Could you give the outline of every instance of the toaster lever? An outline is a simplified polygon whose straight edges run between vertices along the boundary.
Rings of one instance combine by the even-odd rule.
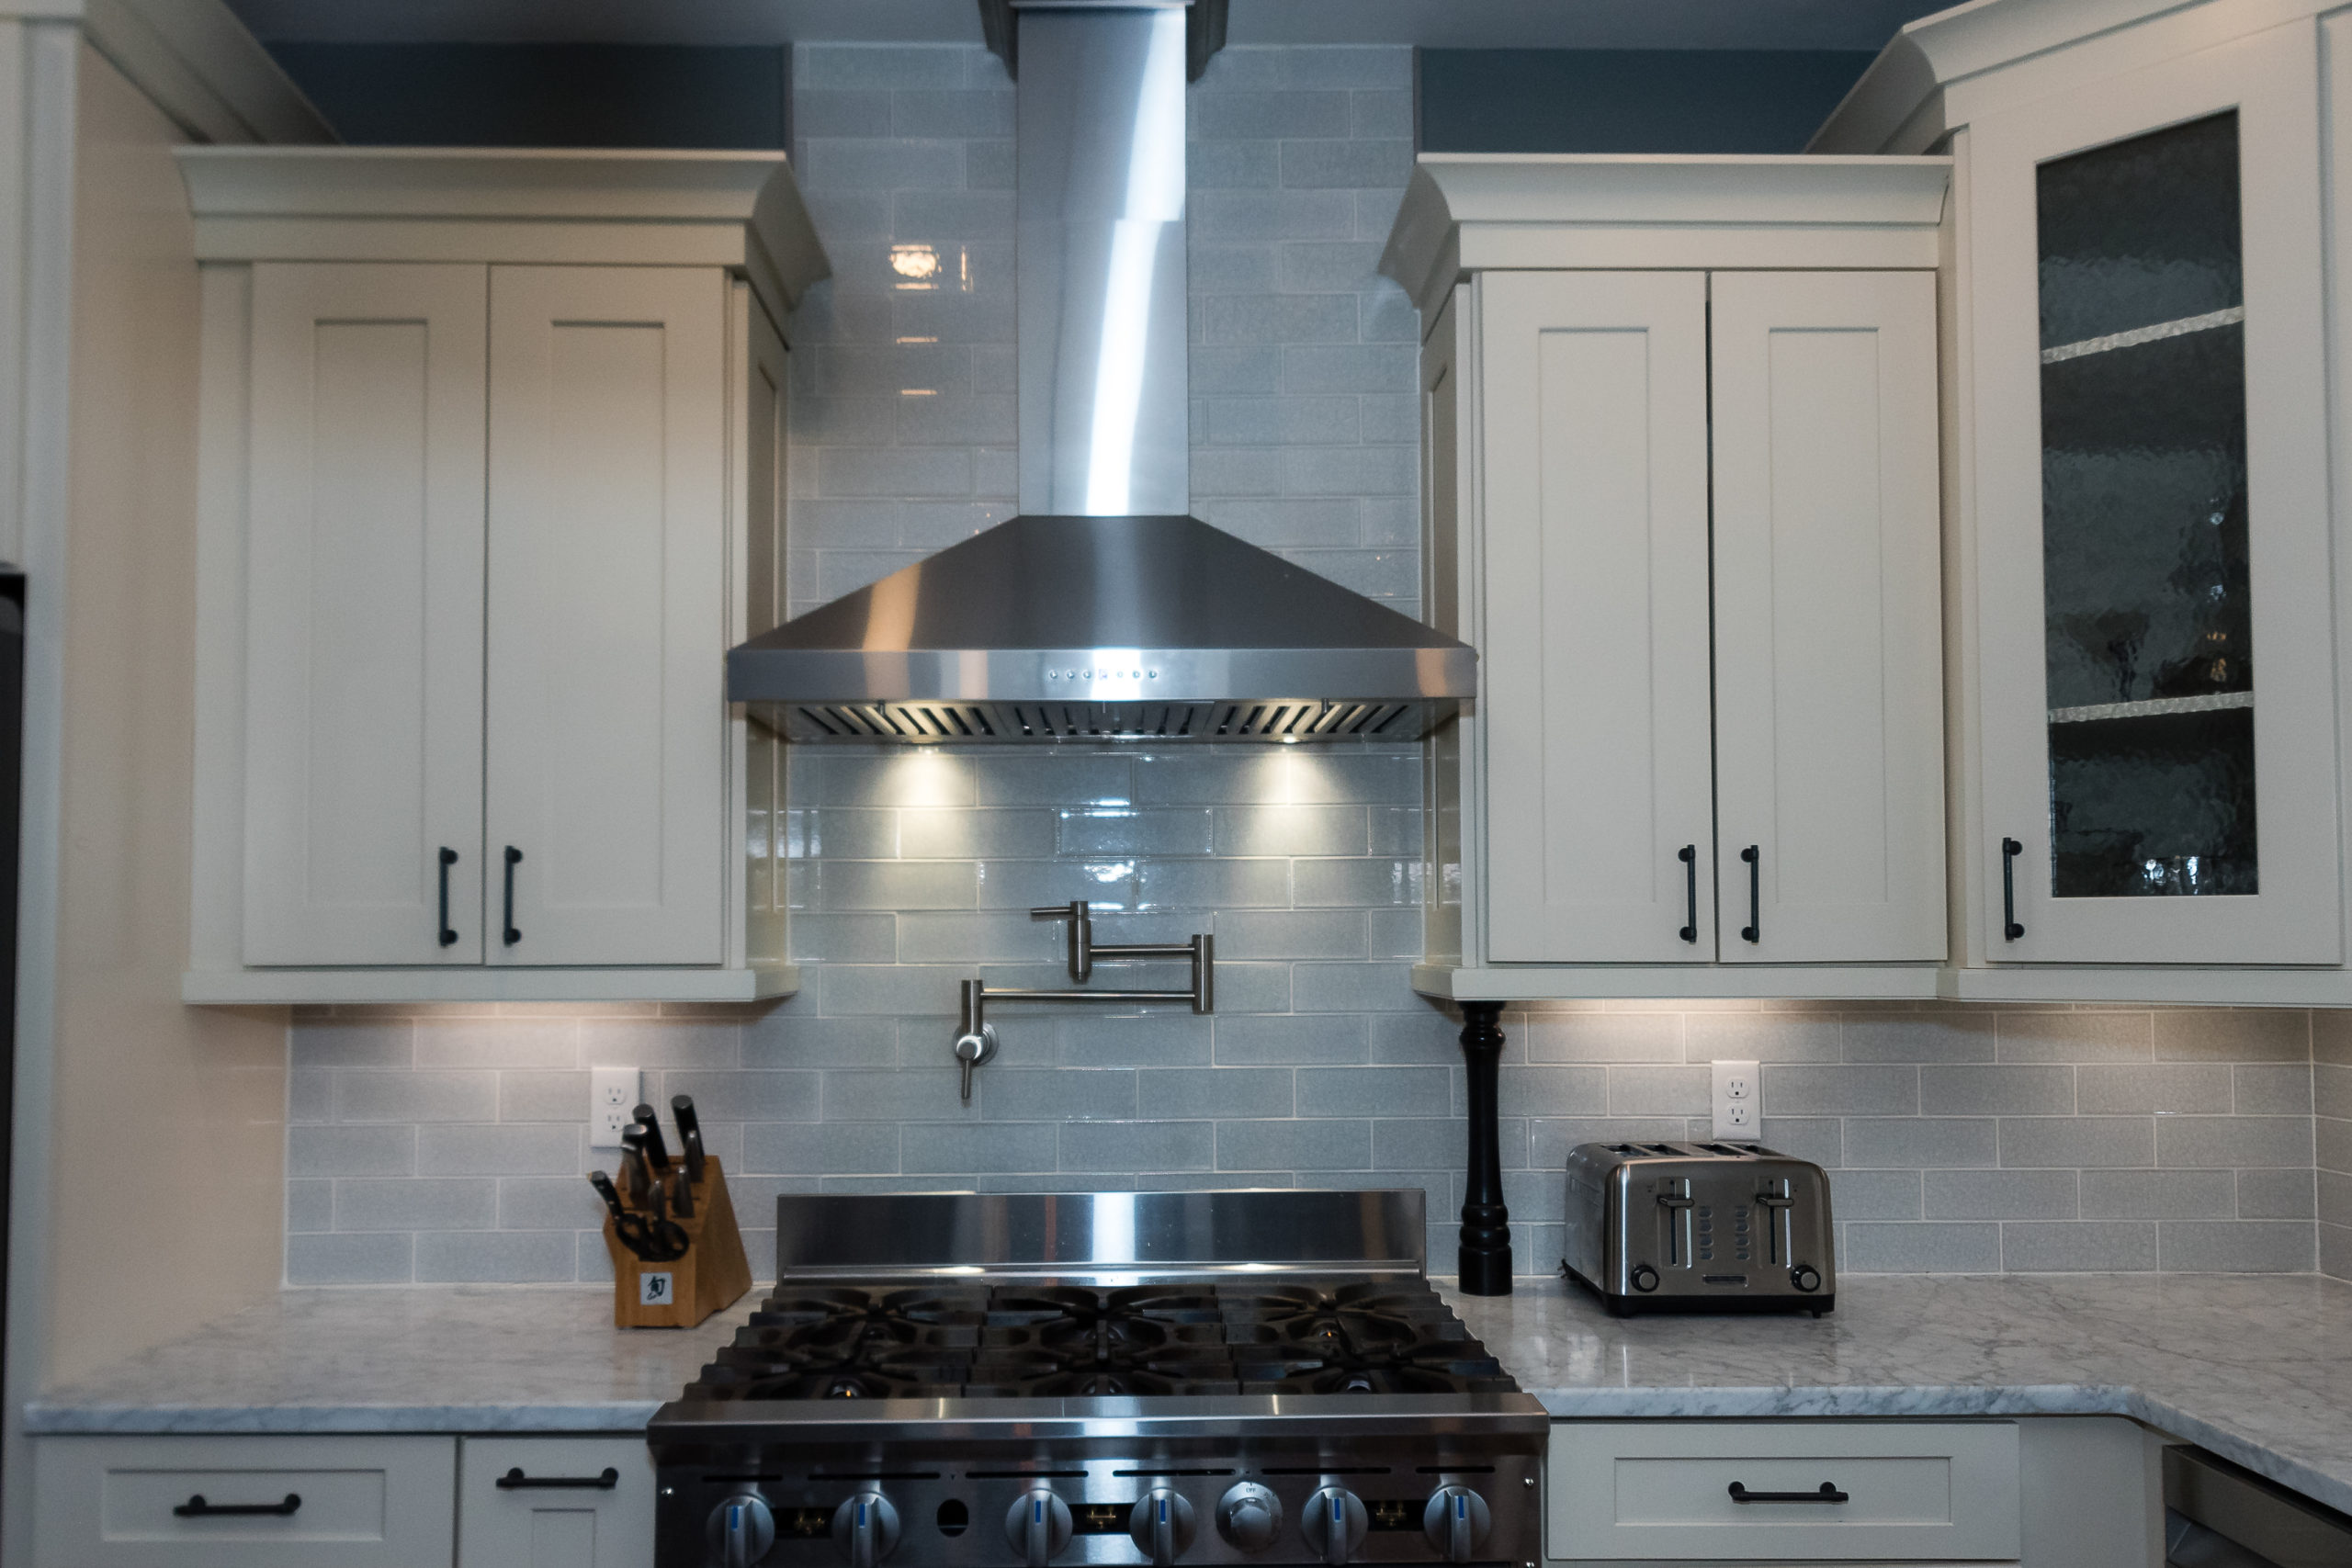
[[[1672,1178],[1661,1182],[1656,1201],[1665,1213],[1668,1267],[1688,1268],[1693,1263],[1690,1234],[1693,1203],[1689,1178]]]

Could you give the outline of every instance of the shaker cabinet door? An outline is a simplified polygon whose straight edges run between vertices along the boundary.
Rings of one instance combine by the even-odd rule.
[[[2341,915],[2315,30],[2284,26],[1980,120],[1971,128],[1977,598],[1984,812],[1975,860],[1984,953],[1995,962],[2338,964],[2344,957]]]
[[[1720,944],[1726,962],[1939,962],[1945,954],[1935,278],[1928,273],[1717,273],[1711,280],[1716,746]]]
[[[486,877],[484,913],[490,963],[511,964],[693,964],[722,962],[728,830],[714,805],[727,799],[723,603],[727,585],[725,276],[716,268],[519,267],[493,268],[491,293]]]
[[[464,265],[257,265],[253,270],[246,581],[244,962],[256,965],[479,964],[481,960],[481,886],[485,268]]]
[[[1708,584],[1706,280],[1701,273],[1499,273],[1479,277],[1485,595],[1482,722],[1487,750],[1487,956],[1494,962],[1690,962],[1714,959]]]

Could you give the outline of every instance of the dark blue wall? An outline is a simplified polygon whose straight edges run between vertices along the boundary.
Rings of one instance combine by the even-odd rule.
[[[1419,148],[1429,152],[1779,153],[1799,152],[1874,57],[1867,52],[1793,51],[1423,50],[1419,54]]]
[[[616,147],[775,150],[786,148],[788,53],[782,48],[517,44],[342,44],[277,42],[269,51],[342,136],[354,144]]]

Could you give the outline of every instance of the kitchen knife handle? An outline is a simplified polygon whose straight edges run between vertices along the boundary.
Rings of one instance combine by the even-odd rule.
[[[593,1489],[611,1491],[616,1488],[619,1478],[617,1468],[607,1467],[599,1475],[592,1477],[530,1477],[519,1467],[514,1467],[493,1482],[494,1486],[501,1490],[546,1489]]]
[[[1684,865],[1686,875],[1687,923],[1679,930],[1680,940],[1690,943],[1697,942],[1698,897],[1696,876],[1696,845],[1685,845],[1679,852],[1678,858]]]
[[[2012,942],[2025,934],[2025,927],[2017,921],[2015,910],[2014,859],[2023,852],[2023,845],[2014,838],[2005,837],[2001,840],[2004,912],[2004,939]]]
[[[512,844],[504,848],[503,904],[503,942],[510,946],[519,942],[523,934],[514,925],[514,889],[515,867],[524,858],[522,852]]]
[[[302,1505],[300,1495],[289,1493],[278,1503],[218,1505],[209,1503],[201,1494],[191,1495],[187,1502],[174,1506],[172,1513],[178,1517],[292,1517]]]
[[[690,1180],[699,1182],[703,1178],[705,1152],[699,1130],[698,1114],[690,1096],[681,1094],[673,1097],[672,1108],[681,1140],[681,1154]]]
[[[438,852],[439,944],[444,947],[454,945],[458,941],[458,933],[450,926],[450,869],[458,860],[458,852],[444,845]]]
[[[1815,1492],[1750,1492],[1737,1480],[1728,1485],[1728,1495],[1735,1504],[1844,1504],[1850,1501],[1850,1495],[1825,1481]]]
[[[1760,846],[1751,845],[1741,852],[1741,859],[1748,865],[1750,888],[1750,919],[1740,934],[1744,940],[1752,944],[1760,942]]]
[[[645,1129],[644,1151],[656,1175],[666,1174],[671,1163],[665,1141],[661,1130],[655,1111],[650,1103],[639,1103],[632,1111],[633,1119]]]

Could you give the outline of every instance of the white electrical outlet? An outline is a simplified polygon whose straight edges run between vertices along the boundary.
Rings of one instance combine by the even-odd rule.
[[[1758,1062],[1717,1060],[1712,1064],[1713,1138],[1751,1143],[1759,1137],[1760,1113],[1760,1073]]]
[[[618,1148],[621,1133],[635,1122],[634,1108],[642,1101],[640,1071],[637,1068],[604,1066],[590,1069],[590,1121],[592,1147]]]

